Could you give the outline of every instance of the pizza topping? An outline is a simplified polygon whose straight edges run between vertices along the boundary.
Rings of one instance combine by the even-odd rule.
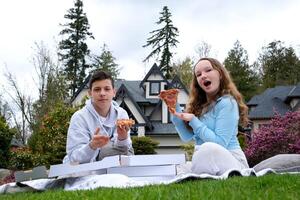
[[[178,89],[168,89],[170,90],[165,90],[160,92],[159,96],[167,105],[169,109],[169,110],[171,113],[175,113],[176,109],[174,108],[176,108],[177,98],[179,92]]]
[[[116,121],[116,125],[120,127],[122,126],[126,126],[130,127],[135,124],[135,121],[132,119],[119,119]]]

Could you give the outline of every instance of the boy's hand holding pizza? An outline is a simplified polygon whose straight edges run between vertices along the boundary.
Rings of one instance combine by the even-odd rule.
[[[118,136],[118,140],[123,140],[127,139],[128,135],[128,132],[131,126],[135,124],[135,121],[131,119],[118,119],[116,122]]]

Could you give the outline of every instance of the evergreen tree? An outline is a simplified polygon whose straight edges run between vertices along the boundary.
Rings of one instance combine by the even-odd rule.
[[[266,46],[262,48],[262,52],[259,57],[258,61],[262,69],[263,88],[273,87],[277,85],[286,85],[295,84],[300,81],[300,69],[299,60],[295,53],[295,50],[291,47],[285,47],[283,42],[279,41],[273,41]]]
[[[68,37],[59,42],[59,48],[61,51],[59,54],[61,59],[64,63],[65,66],[64,71],[66,75],[66,78],[70,85],[69,86],[70,94],[73,96],[76,90],[82,83],[86,76],[86,71],[90,66],[86,62],[86,56],[88,56],[90,52],[87,45],[85,41],[88,37],[94,39],[94,38],[91,32],[89,32],[89,28],[90,28],[86,14],[83,11],[83,2],[80,0],[76,0],[73,8],[69,9],[64,17],[66,19],[70,21],[63,25],[64,29],[60,33],[60,35],[65,35]]]
[[[159,65],[162,71],[167,78],[170,78],[172,72],[171,61],[173,54],[170,49],[177,46],[178,41],[176,38],[178,35],[178,28],[174,27],[172,22],[171,17],[172,16],[167,6],[164,6],[162,12],[160,12],[161,16],[158,22],[156,22],[158,25],[164,23],[164,27],[161,28],[150,32],[151,36],[147,39],[147,44],[142,47],[152,46],[153,50],[144,60],[144,62],[149,60],[151,57],[155,56],[159,57],[160,55],[160,63]]]
[[[230,50],[224,62],[225,67],[229,71],[232,78],[238,89],[242,94],[247,102],[255,93],[258,86],[259,85],[258,80],[256,73],[252,70],[250,65],[247,63],[249,63],[247,51],[243,48],[239,41],[236,41],[234,45],[233,49]]]
[[[115,63],[115,57],[113,57],[112,52],[108,49],[106,44],[104,44],[102,48],[102,52],[100,56],[95,55],[93,56],[92,57],[92,62],[93,70],[100,70],[105,71],[110,73],[115,80],[118,77],[119,73],[118,64]]]

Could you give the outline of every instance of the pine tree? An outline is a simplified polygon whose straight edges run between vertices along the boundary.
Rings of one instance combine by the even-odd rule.
[[[70,21],[63,25],[64,29],[60,33],[60,35],[67,36],[67,38],[60,41],[59,46],[60,53],[59,54],[60,58],[64,63],[64,71],[66,78],[70,85],[69,86],[70,94],[73,96],[76,90],[82,83],[86,76],[86,71],[90,66],[86,62],[86,57],[89,55],[90,51],[85,41],[88,37],[94,39],[94,38],[91,32],[89,32],[89,28],[90,28],[86,14],[83,11],[83,2],[80,0],[76,0],[73,8],[69,9],[64,17],[66,19]]]
[[[285,47],[283,42],[279,41],[273,41],[266,46],[262,48],[262,52],[259,57],[258,62],[262,70],[263,87],[266,88],[273,87],[277,85],[284,85],[297,84],[300,80],[300,69],[299,60],[296,55],[295,50],[291,47]]]
[[[247,102],[255,93],[259,83],[258,84],[258,79],[256,73],[252,70],[250,65],[248,64],[249,62],[247,51],[243,48],[239,41],[236,41],[233,48],[228,52],[228,56],[226,58],[224,62],[225,68],[229,71],[232,78],[239,91],[241,92]]]
[[[112,52],[108,49],[106,44],[104,44],[102,48],[102,52],[100,56],[95,55],[93,56],[92,57],[92,62],[93,70],[100,70],[105,71],[110,73],[115,80],[118,77],[119,73],[118,64],[115,63],[115,57],[113,57]]]
[[[150,32],[151,36],[147,39],[147,44],[142,47],[152,46],[153,50],[144,60],[144,62],[149,60],[151,57],[155,56],[159,57],[160,55],[160,63],[159,65],[166,78],[170,78],[172,72],[171,61],[172,56],[173,58],[173,53],[171,52],[171,48],[176,47],[177,42],[179,41],[175,38],[178,36],[178,28],[174,27],[172,22],[171,17],[172,16],[167,6],[164,6],[162,12],[160,12],[161,16],[158,22],[155,22],[159,25],[163,23],[164,27],[161,28]]]

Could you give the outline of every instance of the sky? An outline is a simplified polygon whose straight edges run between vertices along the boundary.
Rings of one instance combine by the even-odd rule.
[[[177,48],[173,50],[174,54],[173,62],[181,61],[188,56],[197,59],[196,49],[203,41],[211,45],[213,56],[223,62],[235,41],[239,40],[243,47],[248,52],[250,63],[256,60],[262,47],[275,40],[281,40],[288,46],[293,46],[298,54],[299,50],[300,37],[300,28],[299,24],[300,14],[300,0],[246,0],[242,1],[238,0],[164,0],[83,0],[84,6],[84,11],[87,15],[91,31],[96,39],[86,41],[92,53],[99,55],[104,42],[112,53],[121,69],[120,77],[129,80],[141,80],[156,60],[145,63],[141,61],[151,52],[151,48],[142,48],[146,44],[147,38],[151,36],[149,32],[162,27],[156,24],[160,16],[163,6],[167,5],[172,15],[173,25],[178,28],[179,32]],[[0,87],[5,88],[8,83],[3,75],[7,70],[15,75],[21,89],[27,90],[30,95],[36,96],[37,90],[33,80],[36,74],[32,59],[34,53],[34,43],[43,42],[54,55],[57,44],[60,40],[59,33],[62,29],[60,25],[66,22],[64,16],[70,8],[74,6],[73,0],[0,0],[0,22],[1,26],[0,37]],[[1,94],[4,90],[0,88]]]

